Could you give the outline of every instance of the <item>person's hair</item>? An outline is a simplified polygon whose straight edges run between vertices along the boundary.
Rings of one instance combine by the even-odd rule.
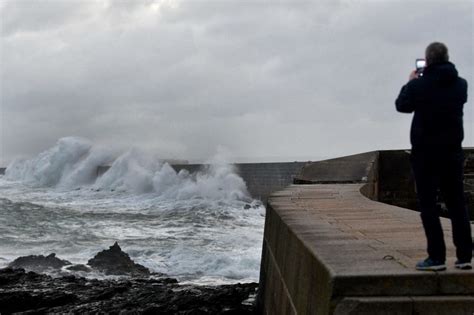
[[[434,42],[430,44],[426,48],[425,52],[425,56],[427,65],[433,64],[436,63],[445,62],[449,61],[448,49],[446,45],[442,43],[438,42]]]

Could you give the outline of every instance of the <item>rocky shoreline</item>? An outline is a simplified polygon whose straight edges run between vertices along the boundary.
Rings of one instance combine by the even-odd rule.
[[[128,314],[255,314],[254,300],[258,284],[254,283],[212,286],[183,285],[173,278],[160,274],[152,273],[145,267],[135,263],[116,243],[107,250],[100,252],[85,265],[74,265],[51,254],[47,256],[31,256],[21,257],[10,263],[9,267],[0,270],[0,314],[22,313],[27,314],[43,314],[66,313],[81,314],[85,313]],[[118,279],[105,279],[101,280],[80,276],[96,270],[106,275],[118,275]],[[54,276],[42,273],[57,270]]]

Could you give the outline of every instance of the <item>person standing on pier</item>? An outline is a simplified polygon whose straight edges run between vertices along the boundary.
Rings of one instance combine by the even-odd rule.
[[[443,43],[435,42],[427,46],[425,53],[426,65],[410,73],[408,83],[403,86],[395,103],[397,111],[404,113],[414,113],[410,135],[412,147],[411,156],[411,162],[414,175],[422,221],[427,240],[428,258],[416,264],[416,269],[440,271],[446,269],[446,251],[443,233],[436,203],[439,190],[443,194],[452,224],[453,239],[456,250],[457,260],[454,267],[461,269],[472,269],[472,243],[470,222],[464,198],[463,175],[464,154],[462,149],[463,131],[463,107],[467,100],[467,81],[459,76],[455,66],[449,60],[448,49]]]

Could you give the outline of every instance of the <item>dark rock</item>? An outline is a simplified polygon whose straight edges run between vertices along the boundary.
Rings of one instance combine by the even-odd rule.
[[[69,313],[80,314],[84,313],[145,314],[255,314],[254,305],[247,302],[250,297],[255,295],[258,284],[254,283],[217,286],[203,286],[181,285],[165,279],[143,279],[129,278],[125,280],[100,280],[71,276],[56,278],[46,275],[37,274],[20,269],[0,269],[0,314],[7,314],[16,312],[39,313]]]
[[[68,292],[61,291],[59,287],[54,290],[43,290],[42,285],[46,283],[50,283],[52,279],[50,276],[38,274],[33,272],[27,272],[23,269],[4,268],[6,269],[0,269],[0,314],[8,313],[60,306],[75,302],[77,299],[76,295]],[[29,288],[24,291],[23,288]]]
[[[94,297],[94,299],[99,301],[102,300],[108,300],[115,296],[115,295],[126,292],[128,289],[128,287],[126,286],[117,286],[105,290],[99,294]]]
[[[249,204],[245,204],[244,209],[247,210],[253,207]]]
[[[50,292],[0,292],[0,309],[2,313],[7,313],[39,309],[44,308],[48,309],[59,306],[70,304],[76,301],[77,297],[73,294],[56,291]]]
[[[9,313],[23,311],[32,309],[36,309],[40,303],[41,299],[29,292],[0,292],[0,309],[2,313]]]
[[[63,267],[71,264],[69,261],[60,259],[55,256],[55,253],[51,253],[51,254],[47,256],[39,255],[35,255],[23,256],[16,259],[7,266],[14,268],[24,268],[24,269],[41,273],[50,270],[57,270]]]
[[[93,258],[89,260],[87,264],[94,269],[95,269],[108,275],[119,275],[142,276],[149,276],[150,272],[147,268],[141,265],[134,262],[129,256],[129,255],[122,251],[120,247],[116,241],[108,250],[104,250],[100,252]]]
[[[28,282],[28,283],[41,282],[49,277],[46,275],[40,274],[33,272],[27,272],[23,269],[3,268],[5,269],[0,269],[0,287],[5,286],[11,284],[19,284],[23,283]]]
[[[18,283],[21,277],[25,275],[25,270],[23,269],[17,269],[15,270],[11,268],[0,269],[0,286],[6,285],[12,283]]]

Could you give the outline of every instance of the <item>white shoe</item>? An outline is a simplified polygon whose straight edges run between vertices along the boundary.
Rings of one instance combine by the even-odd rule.
[[[455,268],[463,270],[468,270],[472,269],[472,265],[471,262],[462,262],[456,261],[455,264]]]

